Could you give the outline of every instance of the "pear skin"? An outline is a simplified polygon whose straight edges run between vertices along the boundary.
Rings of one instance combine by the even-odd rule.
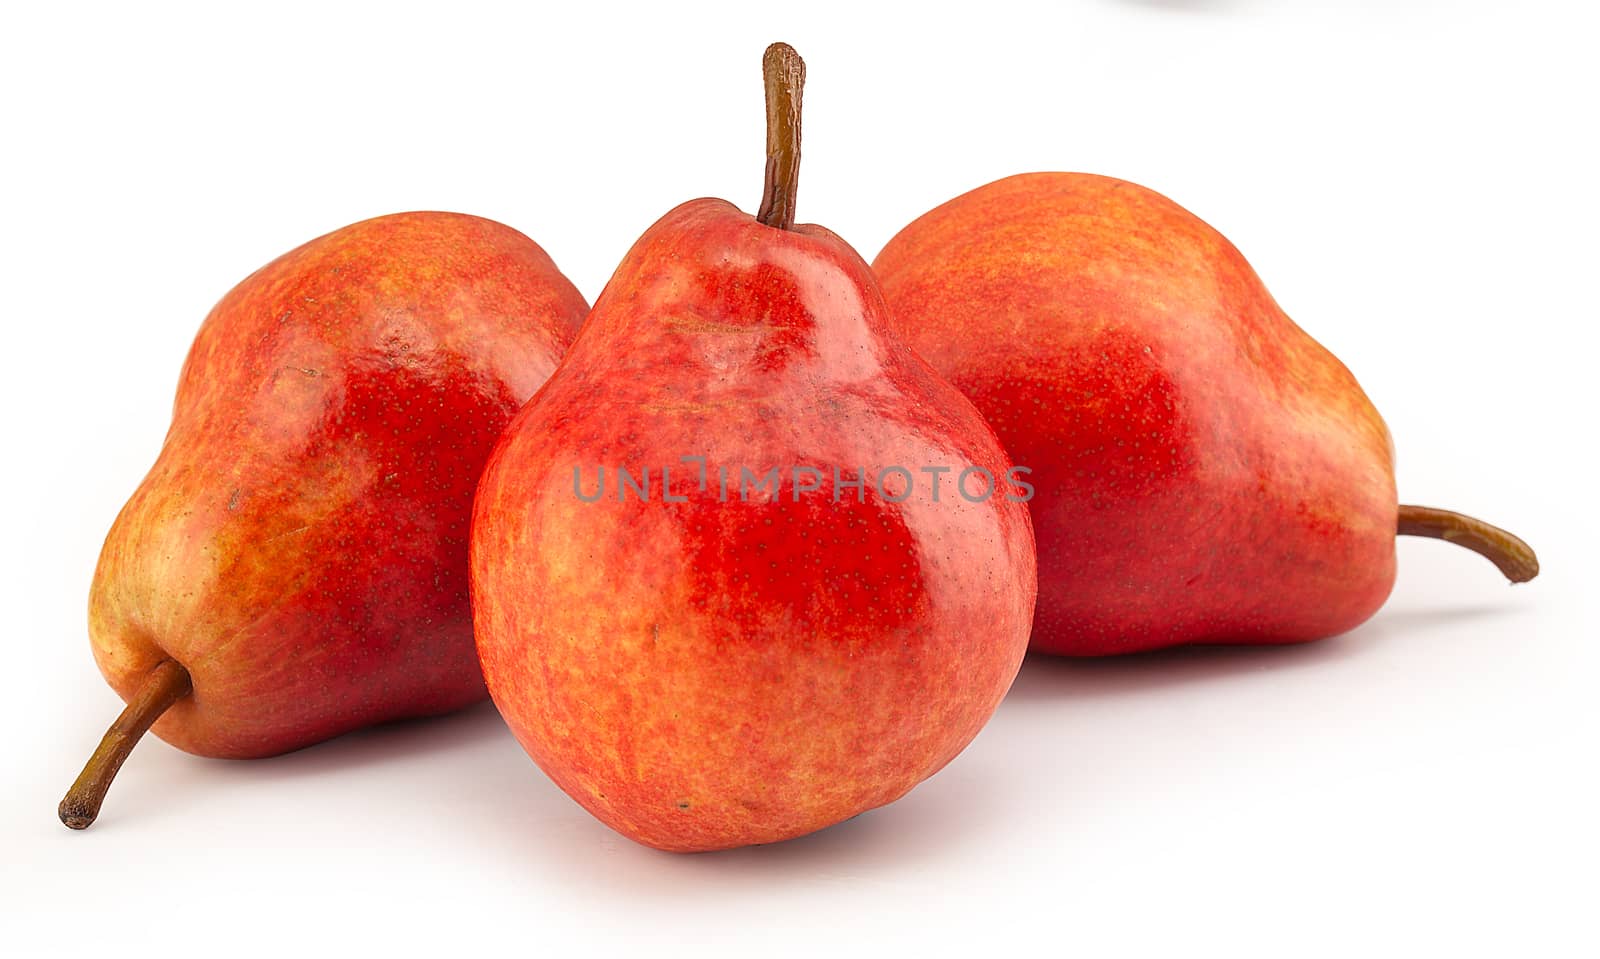
[[[757,217],[713,198],[685,202],[651,227],[625,256],[561,367],[506,432],[479,486],[473,529],[472,586],[479,652],[492,697],[539,768],[601,821],[640,843],[681,853],[792,839],[892,801],[943,767],[979,732],[1012,682],[1025,650],[1035,588],[1033,540],[1024,502],[998,490],[980,497],[983,469],[999,484],[1012,465],[974,408],[889,331],[876,280],[855,250],[824,228],[793,224],[800,64],[792,49],[778,44],[768,51],[769,155],[767,192]],[[944,471],[942,496],[931,487],[929,468]],[[965,469],[970,497],[955,487]]]
[[[1292,643],[1341,634],[1369,618],[1387,598],[1394,582],[1396,533],[1441,536],[1480,550],[1516,582],[1537,573],[1533,552],[1517,538],[1469,517],[1397,504],[1392,441],[1383,420],[1348,369],[1286,316],[1239,251],[1203,221],[1164,196],[1126,181],[1084,174],[1040,173],[1009,177],[957,197],[915,220],[889,242],[874,262],[896,331],[982,410],[1017,464],[1033,469],[1040,586],[1031,648],[1065,655],[1106,655],[1191,643]]]
[[[115,521],[103,549],[90,594],[89,625],[94,657],[107,681],[131,705],[62,806],[62,820],[80,829],[93,820],[109,780],[145,726],[180,749],[208,757],[249,758],[280,754],[369,724],[454,711],[486,696],[472,641],[467,575],[470,506],[481,469],[504,426],[552,372],[587,311],[584,300],[537,244],[509,227],[481,218],[447,213],[408,213],[363,221],[307,243],[254,273],[225,296],[203,323],[181,374],[171,427],[157,461]]]

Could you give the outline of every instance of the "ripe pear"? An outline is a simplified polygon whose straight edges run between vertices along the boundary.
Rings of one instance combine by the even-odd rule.
[[[129,704],[59,808],[63,823],[81,829],[93,822],[112,777],[146,728],[185,751],[208,757],[253,758],[293,750],[369,724],[452,711],[486,696],[472,641],[467,579],[468,528],[473,491],[493,444],[519,407],[549,377],[588,309],[540,246],[508,226],[472,216],[432,212],[391,215],[358,223],[307,243],[255,272],[226,295],[203,322],[181,374],[171,427],[156,463],[115,521],[104,545],[90,594],[89,629],[95,659],[107,681]]]
[[[972,406],[889,331],[878,286],[860,255],[826,228],[793,224],[802,62],[779,43],[767,51],[769,159],[766,194],[757,217],[715,198],[690,201],[665,214],[628,251],[562,365],[506,432],[480,483],[473,524],[472,589],[479,652],[492,698],[525,749],[556,783],[603,822],[636,841],[672,852],[712,850],[789,839],[893,801],[948,763],[978,733],[1008,688],[1024,655],[1036,583],[1030,521],[1000,444]]]
[[[1032,635],[1033,649],[1072,656],[1123,653],[1189,643],[1289,643],[1322,638],[1351,629],[1372,615],[1392,591],[1396,533],[1441,537],[1482,552],[1515,583],[1532,578],[1539,568],[1531,548],[1504,531],[1456,513],[1397,504],[1391,438],[1383,420],[1347,368],[1285,315],[1241,254],[1217,231],[1169,199],[1130,182],[1085,174],[1041,173],[1009,177],[959,196],[915,220],[892,239],[873,262],[897,331],[982,411],[1017,463],[1032,469],[1036,495],[1030,504],[1038,540],[1040,592]]]

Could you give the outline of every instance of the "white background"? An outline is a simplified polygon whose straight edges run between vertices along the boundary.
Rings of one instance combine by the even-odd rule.
[[[1596,954],[1596,764],[1595,465],[1596,16],[1586,2],[1081,0],[1035,11],[983,5],[878,13],[865,2],[619,9],[278,3],[257,6],[8,4],[0,22],[0,299],[4,328],[3,588],[7,615],[0,846],[0,951],[117,954],[594,954],[1147,954]],[[1376,619],[1345,637],[1297,649],[1191,652],[1101,663],[1030,661],[991,725],[955,764],[897,804],[799,842],[716,855],[678,858],[633,845],[588,818],[529,763],[491,709],[355,735],[275,760],[238,763],[191,758],[152,738],[133,754],[93,829],[73,834],[55,822],[54,804],[121,703],[101,682],[86,646],[84,600],[102,536],[158,450],[187,343],[212,303],[259,264],[313,236],[372,215],[421,207],[475,212],[512,224],[542,243],[592,301],[635,236],[679,200],[718,194],[753,209],[762,174],[759,54],[772,39],[790,40],[809,61],[800,219],[830,225],[868,257],[913,216],[957,193],[1015,171],[1062,168],[1113,174],[1165,191],[1236,241],[1292,316],[1352,366],[1394,430],[1403,500],[1462,509],[1517,529],[1539,549],[1546,573],[1511,590],[1482,559],[1437,542],[1402,541],[1396,594]]]

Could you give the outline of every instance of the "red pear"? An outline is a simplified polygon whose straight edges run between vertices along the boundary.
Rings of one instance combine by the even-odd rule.
[[[469,520],[473,491],[492,446],[519,407],[547,379],[587,311],[585,301],[537,244],[505,225],[449,213],[409,213],[363,221],[312,241],[263,267],[226,295],[201,326],[180,378],[172,424],[156,463],[117,519],[105,542],[90,596],[90,634],[97,664],[128,705],[60,806],[62,822],[77,829],[91,824],[115,772],[146,728],[183,750],[209,757],[250,758],[283,753],[368,724],[453,711],[487,695],[473,649],[467,582]]]
[[[955,198],[914,221],[889,242],[873,264],[899,333],[981,409],[1018,465],[1032,469],[1040,587],[1031,647],[1070,656],[1123,653],[1188,643],[1291,643],[1338,634],[1368,619],[1386,599],[1394,582],[1396,533],[1442,537],[1480,551],[1515,582],[1535,576],[1538,563],[1525,544],[1503,531],[1458,514],[1396,504],[1391,439],[1382,419],[1347,368],[1285,316],[1241,254],[1215,230],[1169,199],[1129,182],[1084,174],[1044,173],[1010,177]]]
[[[793,225],[801,62],[781,43],[768,50],[769,187],[758,217],[713,198],[684,203],[650,227],[622,261],[559,370],[507,430],[486,471],[477,496],[472,541],[472,587],[479,653],[494,702],[537,765],[600,820],[638,842],[673,851],[711,850],[793,838],[893,801],[948,763],[976,735],[1005,693],[1024,655],[1035,588],[1033,541],[1024,503],[1000,444],[970,404],[887,330],[884,304],[868,267],[847,244],[821,226]]]

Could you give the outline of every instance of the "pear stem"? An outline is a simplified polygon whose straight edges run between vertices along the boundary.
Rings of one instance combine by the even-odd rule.
[[[1513,583],[1527,582],[1537,576],[1540,566],[1533,550],[1526,542],[1509,532],[1472,517],[1450,511],[1418,506],[1400,505],[1398,519],[1397,534],[1442,539],[1474,551],[1488,559]]]
[[[762,224],[782,230],[791,230],[794,224],[800,159],[802,94],[805,77],[805,64],[796,51],[786,43],[778,42],[770,45],[765,51],[763,62],[767,125],[766,143],[767,154],[764,191],[756,219]]]
[[[134,698],[111,726],[58,807],[58,816],[67,827],[80,830],[88,827],[97,817],[106,794],[118,771],[141,737],[161,715],[193,689],[189,672],[174,660],[164,660],[150,671]]]

